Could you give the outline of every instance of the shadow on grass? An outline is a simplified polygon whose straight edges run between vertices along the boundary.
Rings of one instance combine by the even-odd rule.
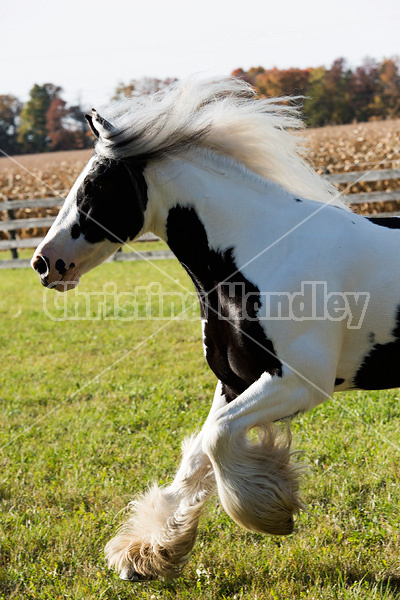
[[[306,590],[310,585],[321,588],[334,586],[340,589],[349,589],[357,587],[381,592],[384,598],[387,592],[394,593],[396,597],[400,597],[398,594],[400,591],[400,575],[383,575],[370,570],[351,568],[343,572],[337,567],[327,565],[318,571],[317,576],[309,575],[304,573],[299,576],[299,582]]]
[[[400,575],[387,575],[379,577],[379,576],[370,571],[363,572],[353,571],[355,572],[350,571],[341,577],[345,584],[349,587],[353,586],[358,583],[365,583],[372,587],[380,589],[383,591],[400,592]]]
[[[212,593],[212,597],[219,600],[240,597],[240,593],[250,594],[253,589],[254,593],[261,585],[263,590],[270,588],[275,590],[281,589],[284,598],[288,597],[285,593],[309,592],[310,588],[320,589],[321,593],[325,589],[348,589],[360,587],[368,594],[374,591],[379,591],[383,599],[388,592],[400,598],[400,575],[380,575],[372,571],[352,569],[346,572],[342,572],[336,567],[327,565],[315,575],[303,572],[298,574],[294,572],[292,578],[284,577],[281,582],[279,574],[271,574],[268,570],[244,569],[237,570],[223,576],[220,571],[210,573],[209,578],[191,579],[181,578],[177,580],[163,583],[162,587],[167,594],[169,598],[174,598],[178,590],[193,588],[195,587],[204,594],[204,598],[208,598],[207,593]]]

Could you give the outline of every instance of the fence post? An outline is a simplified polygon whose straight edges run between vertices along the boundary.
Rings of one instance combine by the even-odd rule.
[[[13,209],[8,209],[7,212],[9,220],[16,220],[15,214]],[[11,248],[11,253],[12,259],[18,259],[18,252],[17,248]],[[17,239],[16,235],[15,230],[12,230],[8,232],[11,240],[15,240]],[[10,201],[13,199],[6,197],[6,201]]]

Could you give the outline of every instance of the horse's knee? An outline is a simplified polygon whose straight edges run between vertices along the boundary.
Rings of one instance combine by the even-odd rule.
[[[215,466],[219,494],[225,510],[238,524],[248,529],[260,532],[282,535],[292,533],[294,524],[293,515],[299,512],[302,506],[298,493],[299,487],[299,467],[291,463],[290,436],[285,437],[274,425],[262,425],[258,427],[258,436],[256,440],[248,438],[247,431],[231,421],[220,422],[216,421],[204,439],[204,450],[208,452]]]
[[[212,459],[217,460],[223,455],[231,452],[232,447],[238,434],[240,435],[240,429],[235,421],[224,418],[220,418],[216,417],[209,425],[205,431],[203,429],[203,434],[202,447],[204,452]]]

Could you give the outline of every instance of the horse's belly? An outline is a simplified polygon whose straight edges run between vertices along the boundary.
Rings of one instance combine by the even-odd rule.
[[[372,390],[387,389],[400,387],[400,339],[384,344],[376,344],[365,357],[354,378],[354,386],[359,389]]]

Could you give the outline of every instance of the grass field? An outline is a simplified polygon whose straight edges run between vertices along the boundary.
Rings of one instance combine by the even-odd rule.
[[[228,518],[215,497],[201,520],[196,548],[182,577],[174,581],[132,584],[120,580],[104,565],[103,548],[124,516],[118,512],[151,481],[169,482],[179,459],[181,438],[200,427],[210,407],[215,381],[203,358],[198,320],[112,320],[112,307],[106,310],[104,319],[53,321],[42,308],[56,318],[62,313],[29,270],[2,271],[0,282],[1,411],[0,432],[0,600],[40,600],[215,599],[400,599],[399,511],[400,507],[400,404],[397,391],[341,394],[310,413],[296,419],[292,425],[296,447],[304,452],[299,459],[309,465],[302,491],[308,510],[297,519],[296,533],[283,539],[244,532]],[[178,293],[181,285],[193,289],[177,261],[159,261],[155,267],[142,262],[103,265],[84,277],[78,292],[102,292],[104,283],[114,281],[119,291],[132,292],[135,286],[160,282],[165,290]],[[138,316],[144,317],[144,305],[139,306]],[[96,316],[96,307],[91,305],[89,313]]]
[[[105,282],[114,282],[118,292],[132,293],[135,287],[160,282],[179,306],[178,291],[193,286],[176,261],[159,261],[152,264],[142,262],[106,264],[85,276],[77,291],[64,296],[46,293],[30,270],[2,271],[0,279],[0,411],[0,600],[29,600],[226,599],[400,599],[400,543],[399,520],[400,498],[400,406],[398,391],[342,394],[291,423],[296,447],[303,452],[298,459],[309,466],[303,482],[303,496],[308,508],[298,519],[295,534],[283,539],[244,532],[227,517],[216,498],[211,501],[200,524],[197,544],[183,576],[175,581],[134,584],[123,582],[104,565],[103,548],[123,518],[119,511],[151,482],[168,483],[178,463],[182,438],[202,426],[211,403],[216,380],[204,361],[198,320],[146,320],[145,296],[138,294],[137,320],[127,308],[127,321],[113,319],[115,306],[105,301],[103,318],[96,318]],[[308,131],[314,167],[328,167],[331,172],[399,166],[400,119],[395,121],[331,127]],[[16,157],[22,168],[10,159],[0,159],[0,192],[15,199],[64,195],[92,152],[88,151]],[[349,191],[388,189],[389,182],[361,184]],[[161,249],[162,243],[134,244],[139,251]],[[88,309],[82,292],[91,293],[93,300]],[[70,319],[87,311],[91,319]],[[31,257],[32,250],[21,250],[21,258]],[[17,216],[38,216],[33,209]],[[25,231],[23,235],[39,235],[38,231]],[[9,252],[1,252],[0,258],[9,258]]]

